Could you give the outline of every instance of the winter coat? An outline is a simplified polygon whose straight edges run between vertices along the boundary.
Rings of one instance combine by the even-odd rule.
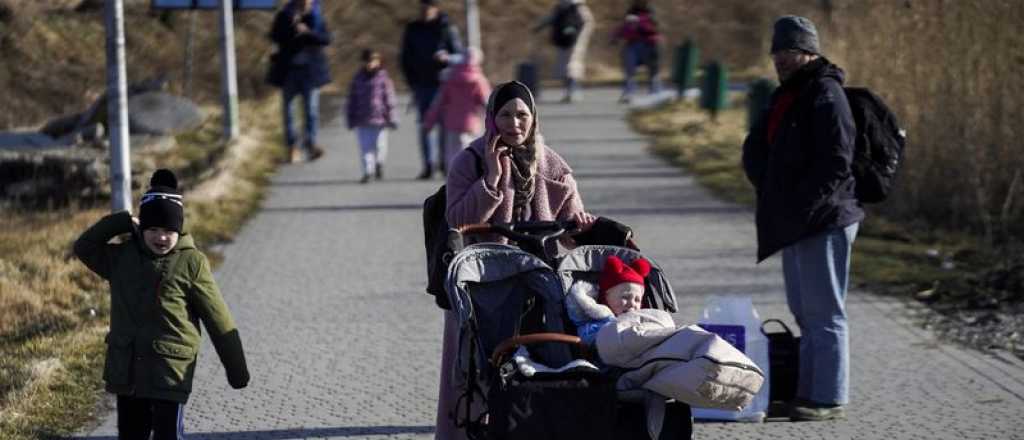
[[[487,187],[483,175],[477,173],[481,168],[486,175],[485,137],[481,137],[471,143],[469,147],[456,155],[449,166],[447,181],[447,209],[446,214],[449,225],[455,226],[485,222],[504,223],[512,222],[514,191],[510,173],[503,173],[495,191]],[[537,139],[538,165],[534,196],[531,204],[532,220],[540,221],[565,220],[584,209],[571,169],[561,157]],[[501,157],[504,167],[511,167],[510,157]]]
[[[311,88],[318,88],[331,82],[329,67],[323,48],[331,43],[331,36],[319,14],[305,14],[301,20],[311,30],[307,33],[300,34],[295,31],[293,20],[295,13],[294,3],[290,3],[276,14],[269,37],[278,46],[278,50],[271,56],[271,65],[266,78],[267,82],[278,87],[284,87],[288,84],[302,84]]]
[[[400,52],[401,68],[408,85],[413,88],[437,88],[440,83],[440,72],[448,65],[434,60],[435,53],[442,50],[450,54],[462,53],[462,49],[457,28],[451,23],[447,14],[441,12],[435,20],[429,21],[417,20],[408,24],[405,28]]]
[[[751,130],[743,144],[743,165],[748,178],[756,190],[756,225],[758,241],[758,261],[762,261],[776,252],[805,238],[833,229],[842,228],[863,220],[864,212],[855,196],[855,181],[850,168],[853,155],[856,129],[847,99],[842,87],[845,75],[841,69],[822,57],[809,63],[781,85],[772,96],[771,105]],[[786,112],[778,111],[775,116],[773,143],[768,140],[768,127],[772,108],[779,111],[787,101],[791,102]]]
[[[395,104],[395,95],[393,83],[385,70],[381,68],[371,72],[362,69],[355,76],[351,82],[346,104],[346,118],[348,127],[353,128],[361,126],[389,126],[397,123],[394,110]]]
[[[248,383],[249,376],[238,330],[213,278],[208,260],[194,245],[192,237],[188,233],[181,234],[177,245],[166,255],[156,256],[146,246],[127,211],[106,216],[83,233],[74,244],[74,253],[88,268],[109,282],[111,295],[110,330],[106,337],[107,350],[103,376],[107,391],[118,394],[180,402],[185,402],[190,394],[200,342],[200,320],[207,330],[233,387],[239,388]],[[112,237],[131,232],[132,237],[119,244],[108,244]]]
[[[615,37],[624,39],[628,43],[637,43],[656,44],[660,39],[660,33],[657,27],[657,22],[654,18],[652,10],[641,8],[631,8],[626,15],[636,17],[635,21],[626,21],[616,30]]]
[[[723,339],[696,326],[676,328],[670,314],[659,309],[641,309],[624,313],[616,317],[614,324],[605,325],[597,334],[595,345],[599,356],[604,363],[625,369],[617,384],[617,388],[623,390],[643,388],[694,406],[730,410],[739,410],[748,405],[764,382],[764,374],[750,359]]]
[[[481,116],[491,91],[491,85],[478,65],[470,64],[461,64],[452,68],[447,79],[442,85],[440,90],[424,119],[425,129],[430,130],[441,119],[445,130],[476,134],[480,132],[482,125],[482,120]]]
[[[576,327],[578,336],[585,345],[593,346],[598,332],[605,326],[615,321],[615,316],[609,307],[598,302],[599,292],[598,288],[592,282],[580,280],[572,285],[565,299],[565,304],[567,315]]]

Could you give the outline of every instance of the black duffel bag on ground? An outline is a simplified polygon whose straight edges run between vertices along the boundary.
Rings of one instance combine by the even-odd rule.
[[[768,338],[769,354],[769,390],[770,400],[788,402],[795,397],[799,372],[799,352],[800,338],[793,335],[788,326],[779,319],[768,319],[761,324],[761,332]],[[765,327],[770,323],[776,323],[783,328],[781,332],[766,332]]]

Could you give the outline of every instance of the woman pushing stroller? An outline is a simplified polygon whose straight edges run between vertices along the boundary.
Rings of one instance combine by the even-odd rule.
[[[488,100],[484,136],[477,139],[453,158],[447,176],[447,204],[446,215],[448,224],[456,227],[467,224],[567,220],[575,221],[582,232],[593,226],[595,218],[586,212],[570,168],[562,157],[545,144],[539,128],[539,118],[532,93],[524,84],[514,81],[497,86]],[[436,439],[464,438],[464,432],[456,428],[452,416],[459,391],[450,374],[456,353],[457,320],[452,311],[446,311],[440,387],[438,402]],[[481,241],[505,241],[504,237],[484,235],[476,238]],[[571,238],[565,238],[562,243],[571,246]]]

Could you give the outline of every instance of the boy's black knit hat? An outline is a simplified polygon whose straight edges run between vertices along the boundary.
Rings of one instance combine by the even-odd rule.
[[[150,182],[150,187],[142,196],[139,213],[140,228],[144,230],[153,227],[159,227],[178,232],[182,231],[184,220],[183,198],[178,189],[178,183],[174,173],[167,169],[159,169],[153,173]]]

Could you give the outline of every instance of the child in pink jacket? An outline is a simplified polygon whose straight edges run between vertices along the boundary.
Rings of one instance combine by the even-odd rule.
[[[482,54],[478,48],[470,47],[463,63],[452,67],[424,119],[424,128],[429,130],[440,121],[445,131],[444,150],[444,158],[445,170],[453,157],[470,143],[482,130],[482,121],[481,116],[491,92],[491,86],[481,69]]]

